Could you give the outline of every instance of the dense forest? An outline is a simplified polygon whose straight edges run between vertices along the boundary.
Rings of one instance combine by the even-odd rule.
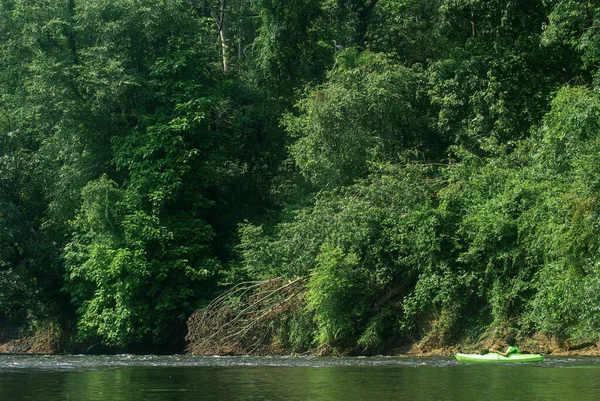
[[[0,0],[0,320],[33,332],[50,329],[64,342],[118,346],[183,343],[189,317],[211,305],[214,335],[248,343],[275,343],[290,353],[326,346],[341,352],[372,353],[415,340],[441,346],[510,330],[521,334],[544,333],[555,338],[598,339],[600,329],[600,0]],[[227,335],[219,329],[236,326],[238,331]]]

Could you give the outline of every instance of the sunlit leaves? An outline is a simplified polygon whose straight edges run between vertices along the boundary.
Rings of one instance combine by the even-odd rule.
[[[313,271],[314,275],[309,282],[309,293],[307,306],[309,310],[314,312],[319,332],[317,336],[318,343],[327,343],[334,340],[352,338],[355,334],[355,319],[360,318],[366,306],[362,301],[367,295],[367,288],[364,284],[367,280],[367,272],[361,267],[359,258],[354,254],[345,254],[340,250],[325,245],[321,250],[316,260],[316,265]]]
[[[418,148],[428,139],[427,116],[416,112],[422,104],[419,98],[417,88],[420,78],[418,72],[392,64],[386,57],[380,54],[362,53],[347,51],[340,55],[338,60],[339,66],[331,72],[328,83],[315,89],[297,105],[301,113],[298,117],[288,115],[284,121],[289,132],[296,140],[290,150],[304,177],[320,188],[330,188],[351,183],[356,179],[365,177],[370,162],[395,161],[401,151],[407,148]]]
[[[97,181],[91,181],[83,191],[83,204],[74,223],[74,236],[66,248],[65,259],[68,270],[65,287],[77,307],[78,319],[78,338],[83,341],[97,338],[110,345],[128,345],[134,343],[153,341],[160,342],[172,333],[191,310],[190,300],[197,296],[194,291],[219,268],[217,263],[209,258],[209,252],[205,245],[211,238],[212,232],[205,223],[197,219],[190,219],[189,223],[181,224],[176,220],[167,227],[157,216],[145,213],[129,202],[137,197],[128,197],[126,192],[105,176]]]
[[[308,309],[313,315],[319,331],[314,334],[317,343],[336,342],[343,348],[356,348],[358,338],[367,331],[360,346],[376,349],[390,334],[406,335],[394,331],[393,324],[402,315],[402,308],[396,303],[407,293],[422,270],[431,263],[434,255],[440,251],[440,242],[436,235],[439,231],[439,221],[434,208],[435,202],[433,198],[441,182],[431,178],[425,178],[430,174],[435,175],[435,168],[417,166],[397,166],[383,164],[378,166],[367,179],[347,188],[320,194],[314,206],[299,211],[292,220],[277,225],[272,235],[260,227],[244,226],[242,233],[242,254],[245,267],[250,274],[295,276],[311,274]],[[379,305],[381,298],[388,299]]]

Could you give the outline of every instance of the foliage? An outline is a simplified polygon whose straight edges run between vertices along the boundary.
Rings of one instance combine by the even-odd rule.
[[[366,283],[368,279],[366,272],[359,267],[360,259],[354,254],[345,255],[338,249],[333,249],[325,245],[317,257],[313,276],[309,284],[308,309],[314,312],[318,328],[317,341],[324,343],[342,338],[352,338],[355,334],[353,325],[356,319],[367,311],[363,310],[365,306],[360,300],[368,296]]]
[[[357,179],[365,177],[370,162],[395,161],[402,150],[408,148],[425,148],[423,144],[431,142],[433,135],[428,135],[428,116],[417,111],[425,109],[426,101],[421,100],[418,88],[420,80],[419,72],[392,64],[384,55],[348,50],[338,55],[338,66],[331,72],[327,83],[315,89],[298,105],[300,116],[289,115],[283,120],[290,135],[296,139],[289,151],[304,177],[319,188],[333,188],[351,183]]]
[[[598,85],[600,5],[599,1],[367,0],[230,0],[149,2],[141,0],[0,1],[0,318],[24,326],[74,328],[78,341],[123,345],[182,342],[186,318],[202,305],[245,280],[305,280],[295,304],[264,323],[272,341],[301,353],[312,348],[364,353],[381,352],[402,342],[420,340],[433,347],[510,329],[524,334],[539,331],[559,337],[596,339],[600,333],[597,310],[598,278],[599,104]]]
[[[432,168],[408,165],[400,167],[385,164],[379,166],[367,179],[340,191],[321,193],[314,207],[303,210],[290,221],[279,224],[270,238],[265,238],[264,230],[250,226],[245,227],[242,239],[245,268],[251,273],[287,275],[312,274],[307,295],[307,313],[313,317],[317,325],[315,334],[316,346],[332,341],[343,349],[356,348],[356,339],[368,330],[373,331],[376,325],[384,325],[386,329],[377,340],[367,341],[364,334],[362,343],[367,352],[378,347],[379,343],[395,334],[391,328],[402,310],[391,306],[412,287],[419,272],[431,262],[431,255],[439,246],[434,236],[437,226],[437,219],[432,207],[435,202],[432,195],[439,184],[438,180],[421,181],[425,175],[433,173]],[[260,270],[262,266],[269,266],[269,271]]]
[[[395,0],[391,1],[379,2],[373,11],[372,20],[367,33],[368,40],[366,44],[369,50],[388,54],[398,60],[399,64],[413,65],[439,59],[442,55],[447,45],[447,41],[441,31],[442,26],[439,0],[426,1],[414,0]]]
[[[537,294],[531,299],[531,308],[527,315],[534,325],[545,331],[560,337],[589,338],[596,336],[599,330],[594,304],[598,290],[598,269],[596,261],[599,250],[596,235],[598,224],[597,190],[598,146],[597,125],[600,120],[599,98],[595,91],[583,88],[564,88],[557,95],[536,139],[539,144],[537,158],[544,162],[544,172],[549,188],[535,220],[528,223],[528,227],[533,232],[531,238],[542,258],[543,265],[536,280]]]

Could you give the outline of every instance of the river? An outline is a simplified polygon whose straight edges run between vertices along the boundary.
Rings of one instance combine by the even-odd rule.
[[[105,356],[49,355],[0,355],[0,401],[35,400],[108,400],[115,401],[128,400],[193,401],[204,400],[306,400],[348,401],[363,400],[485,400],[597,400],[600,393],[600,357],[548,357],[543,363],[506,365],[460,364],[450,357],[428,357],[422,358],[392,357],[347,358],[325,357],[199,357],[187,355],[163,356],[141,356],[127,355]]]

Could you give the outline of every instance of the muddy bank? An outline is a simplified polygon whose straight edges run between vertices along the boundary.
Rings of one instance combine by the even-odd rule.
[[[600,341],[592,342],[579,342],[571,340],[560,341],[543,335],[537,335],[529,338],[518,338],[518,346],[521,351],[546,355],[565,356],[600,356]],[[23,354],[83,353],[86,347],[82,345],[69,347],[59,346],[59,341],[54,332],[50,330],[46,330],[34,335],[8,341],[0,345],[0,353]],[[503,349],[501,339],[493,340],[489,339],[475,343],[467,343],[437,347],[428,345],[422,341],[390,349],[382,354],[390,356],[411,356],[416,357],[451,356],[458,352],[475,353],[492,348]],[[255,355],[289,355],[290,352],[275,344],[256,350]],[[309,351],[305,355],[322,356],[340,355],[332,346],[323,346]],[[227,349],[220,353],[224,355],[238,355],[235,349]],[[133,350],[132,353],[139,353],[140,350]],[[157,353],[155,349],[152,353]]]
[[[545,355],[568,356],[600,356],[600,341],[590,341],[586,342],[570,340],[564,340],[560,341],[544,335],[539,334],[529,338],[517,338],[517,345],[522,352],[537,353]],[[471,353],[479,353],[483,350],[487,350],[491,348],[502,350],[506,347],[500,339],[493,340],[490,339],[475,343],[466,343],[441,347],[434,347],[423,345],[419,342],[403,347],[397,348],[392,351],[392,355],[421,356],[450,356],[458,352]]]
[[[435,356],[451,356],[458,352],[479,354],[482,350],[495,349],[504,350],[506,346],[501,339],[497,338],[472,343],[468,342],[458,344],[442,346],[430,346],[426,340],[388,349],[380,354],[390,356],[428,357]],[[560,356],[600,356],[600,341],[592,342],[585,342],[569,340],[559,341],[550,337],[539,334],[532,337],[518,339],[517,345],[522,352]],[[313,356],[363,356],[362,354],[352,353],[340,353],[333,347],[329,345],[324,345],[317,348],[310,350],[302,354]],[[290,355],[289,351],[276,344],[269,344],[255,350],[254,355]],[[244,354],[243,351],[232,348],[221,348],[218,354],[231,356]]]

